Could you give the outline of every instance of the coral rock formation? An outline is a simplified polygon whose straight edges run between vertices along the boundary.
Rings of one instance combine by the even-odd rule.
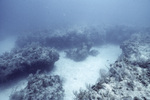
[[[10,100],[63,100],[64,92],[63,88],[62,87],[62,81],[58,75],[53,76],[41,74],[36,73],[35,75],[31,74],[29,75],[28,80],[27,86],[23,89],[19,91],[15,91],[10,97]]]
[[[123,53],[120,57],[115,63],[110,65],[110,68],[107,74],[103,75],[103,72],[101,76],[102,76],[96,84],[88,88],[88,90],[80,90],[80,92],[78,94],[76,91],[75,96],[75,100],[150,100],[150,70],[149,65],[150,63],[148,63],[150,58],[150,42],[149,34],[145,35],[137,34],[138,35],[134,36],[130,39],[124,42],[121,46]],[[136,40],[135,38],[136,36]]]
[[[16,48],[9,53],[4,53],[4,54],[0,56],[0,83],[6,82],[17,78],[21,76],[31,74],[29,73],[34,73],[39,69],[43,71],[43,70],[52,68],[53,64],[59,59],[59,54],[53,49],[48,48],[44,47],[42,47],[35,45],[30,45],[23,48],[18,49]]]

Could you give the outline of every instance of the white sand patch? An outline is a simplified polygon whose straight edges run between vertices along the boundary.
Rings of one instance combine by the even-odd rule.
[[[90,56],[85,60],[81,62],[76,62],[65,57],[65,53],[64,52],[60,53],[60,59],[55,64],[55,68],[52,74],[56,74],[59,75],[64,78],[65,82],[64,83],[65,95],[65,99],[63,100],[72,100],[73,96],[74,98],[73,91],[77,91],[81,88],[84,89],[86,88],[85,84],[94,84],[97,80],[99,77],[99,70],[102,69],[106,69],[107,71],[106,65],[107,65],[114,62],[118,57],[121,53],[121,48],[120,50],[119,46],[113,45],[106,45],[99,48],[95,48],[101,53],[98,56],[94,57]]]
[[[3,52],[8,52],[14,47],[16,39],[15,37],[8,37],[2,41],[0,41],[0,54],[5,53]]]

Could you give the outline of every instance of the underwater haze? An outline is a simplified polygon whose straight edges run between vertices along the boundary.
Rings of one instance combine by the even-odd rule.
[[[150,1],[148,0],[79,0],[27,0],[1,0],[0,3],[0,31],[10,34],[23,31],[40,30],[53,27],[53,28],[64,27],[76,24],[89,24],[87,25],[96,24],[103,24],[101,25],[109,24],[114,25],[123,24],[141,26],[149,26],[150,24],[150,5]]]

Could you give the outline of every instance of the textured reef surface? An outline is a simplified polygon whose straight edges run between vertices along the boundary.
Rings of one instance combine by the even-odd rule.
[[[46,75],[44,74],[40,74],[36,73],[35,75],[31,74],[29,75],[28,80],[27,86],[23,89],[19,91],[15,92],[10,96],[10,100],[62,100],[64,95],[64,91],[62,85],[62,81],[59,76],[55,75],[55,76]]]
[[[128,59],[131,63],[136,64],[137,64],[141,67],[145,68],[150,66],[150,37],[149,33],[145,34],[141,34],[143,33],[139,34],[136,34],[132,36],[130,40],[125,41],[120,47],[122,48],[124,57]]]
[[[67,57],[73,60],[79,62],[77,61],[82,61],[86,59],[89,55],[93,56],[97,56],[99,53],[97,50],[93,49],[91,49],[92,45],[90,43],[86,44],[85,43],[81,46],[76,48],[66,50],[65,53],[66,53],[66,57]]]
[[[114,64],[111,64],[109,69],[108,73],[107,73],[103,71],[104,70],[100,71],[101,76],[96,84],[92,86],[88,86],[88,89],[86,90],[81,90],[78,92],[74,92],[75,96],[75,100],[150,100],[150,48],[150,35],[149,33],[147,34],[138,33],[138,34],[133,35],[130,39],[125,41],[121,46],[123,52],[122,54]]]
[[[46,47],[42,47],[38,45],[34,44],[30,45],[29,45],[23,48],[14,48],[11,52],[7,52],[1,55],[0,56],[0,83],[7,82],[20,77],[25,75],[29,75],[31,73],[36,73],[37,70],[43,70],[41,71],[47,70],[53,67],[53,65],[59,58],[59,54],[53,49],[51,49]]]

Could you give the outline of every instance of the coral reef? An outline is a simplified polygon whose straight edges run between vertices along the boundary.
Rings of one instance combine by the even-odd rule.
[[[149,33],[143,35],[143,33],[139,33],[141,34],[136,34],[132,36],[130,40],[125,41],[120,47],[122,48],[124,54],[122,54],[126,57],[125,58],[129,59],[127,60],[133,63],[133,64],[137,64],[141,66],[142,67],[148,67],[150,63],[150,37]]]
[[[35,75],[31,74],[29,75],[28,80],[27,86],[23,89],[19,91],[15,91],[10,97],[10,100],[63,100],[64,92],[62,85],[62,81],[58,75],[53,76],[42,74],[40,74],[36,73]]]
[[[132,36],[131,39],[128,40],[124,42],[121,46],[122,50],[123,48],[123,53],[114,64],[111,64],[109,69],[108,73],[104,74],[105,73],[101,73],[101,77],[96,84],[90,87],[86,90],[80,90],[78,94],[78,92],[75,92],[75,100],[150,100],[150,72],[149,67],[150,67],[148,62],[150,58],[149,46],[149,42],[150,38],[149,39],[149,34],[142,36],[141,34],[137,34],[135,40],[135,35]],[[144,58],[141,56],[145,56]],[[143,60],[143,58],[144,59],[144,63]]]
[[[96,44],[101,44],[105,41],[101,40],[104,38],[102,38],[102,34],[97,32],[98,33],[94,33],[89,30],[85,30],[82,32],[78,32],[77,30],[73,30],[71,31],[67,31],[63,32],[66,34],[60,34],[62,35],[56,34],[58,35],[54,34],[56,35],[46,34],[41,36],[41,34],[40,33],[32,34],[25,36],[19,37],[17,41],[16,42],[17,46],[19,47],[23,47],[34,42],[44,46],[47,46],[55,48],[59,50],[61,50],[71,48],[80,47],[81,44],[91,42],[93,43],[100,42]],[[91,32],[88,32],[89,31]]]
[[[39,69],[43,71],[48,69],[52,68],[53,64],[59,59],[59,55],[56,51],[56,50],[50,48],[44,47],[39,46],[35,44],[31,44],[33,45],[29,45],[23,48],[14,48],[11,52],[0,55],[0,83],[7,82],[5,81],[10,81],[17,78],[21,76],[27,75],[31,73],[34,73]]]
[[[91,49],[92,45],[92,43],[88,42],[90,43],[85,44],[85,43],[81,45],[81,46],[77,48],[71,49],[65,51],[66,53],[66,57],[67,57],[75,61],[82,61],[86,59],[89,55],[93,56],[97,56],[99,53],[97,50]]]
[[[132,34],[136,32],[134,28],[126,26],[116,26],[114,27],[110,26],[104,27],[98,26],[94,27],[90,26],[86,26],[84,27],[78,27],[76,28],[74,27],[66,29],[60,29],[53,31],[49,30],[51,31],[36,32],[28,35],[22,36],[20,36],[16,42],[16,45],[19,47],[25,47],[25,46],[30,44],[34,42],[44,46],[47,46],[55,48],[61,50],[71,48],[76,48],[80,47],[81,44],[90,42],[93,43],[93,46],[99,46],[105,43],[118,44],[122,43],[124,40],[128,39],[128,37]],[[122,35],[117,35],[120,34]]]
[[[150,100],[150,37],[149,33],[139,33],[135,34],[138,30],[124,26],[106,27],[96,27],[82,27],[67,29],[53,30],[49,30],[30,34],[19,37],[16,43],[16,47],[10,52],[0,55],[0,84],[7,82],[9,83],[13,80],[21,77],[30,75],[28,78],[28,82],[27,86],[23,89],[14,93],[10,96],[10,100],[63,100],[64,92],[62,85],[62,80],[57,76],[52,76],[44,74],[40,74],[36,71],[40,70],[43,71],[51,70],[55,62],[59,59],[59,55],[55,49],[65,51],[67,57],[75,61],[82,61],[86,59],[89,55],[96,56],[100,53],[91,47],[100,46],[107,43],[114,44],[121,44],[122,54],[114,64],[110,64],[108,73],[103,70],[100,71],[100,77],[97,83],[93,86],[89,86],[87,90],[80,90],[78,94],[78,92],[74,92],[75,96],[74,100]],[[132,37],[128,40],[125,39],[132,35]],[[148,29],[143,31],[147,32]],[[122,41],[127,40],[124,42]]]

